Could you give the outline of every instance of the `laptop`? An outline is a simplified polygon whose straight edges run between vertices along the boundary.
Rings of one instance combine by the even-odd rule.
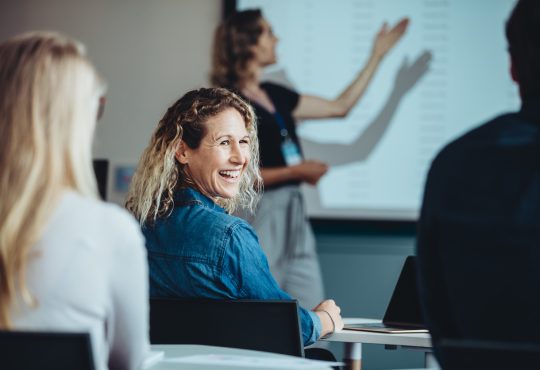
[[[395,288],[385,313],[382,323],[354,324],[348,324],[343,329],[350,330],[366,331],[384,333],[427,333],[428,331],[425,326],[422,317],[416,281],[416,264],[414,256],[408,256],[404,264]]]

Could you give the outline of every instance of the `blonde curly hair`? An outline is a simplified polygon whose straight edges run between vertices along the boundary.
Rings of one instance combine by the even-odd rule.
[[[130,185],[125,206],[137,219],[141,225],[154,222],[157,218],[166,217],[173,211],[175,190],[189,187],[198,189],[182,164],[177,161],[176,152],[182,140],[189,148],[196,149],[206,134],[205,124],[209,119],[230,108],[239,112],[243,119],[250,139],[249,143],[250,159],[240,182],[238,194],[230,199],[218,198],[217,203],[231,213],[239,206],[253,211],[259,199],[262,183],[259,168],[259,153],[255,115],[251,106],[234,93],[224,88],[201,88],[187,93],[171,106],[159,122],[148,146],[143,153]]]

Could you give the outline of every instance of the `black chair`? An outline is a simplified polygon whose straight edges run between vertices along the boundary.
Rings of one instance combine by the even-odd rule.
[[[439,361],[443,370],[469,370],[488,369],[492,370],[529,369],[538,369],[540,366],[540,343],[530,343],[510,342],[467,340],[448,339],[442,338],[436,345],[439,352]]]
[[[105,200],[107,199],[107,185],[108,177],[109,161],[106,159],[93,159],[93,167],[96,178],[99,193],[102,199]]]
[[[0,369],[5,370],[94,370],[94,365],[90,337],[88,333],[63,333],[41,332],[11,331],[0,331]]]
[[[249,349],[304,357],[304,352],[298,313],[297,301],[239,300],[165,299],[150,299],[150,340],[152,344],[197,344]]]

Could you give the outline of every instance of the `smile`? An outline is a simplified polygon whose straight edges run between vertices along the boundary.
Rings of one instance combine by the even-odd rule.
[[[219,171],[220,176],[224,177],[226,179],[234,180],[238,179],[241,173],[241,170],[221,170],[223,171]]]

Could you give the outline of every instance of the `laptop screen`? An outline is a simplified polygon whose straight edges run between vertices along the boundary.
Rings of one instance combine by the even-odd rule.
[[[383,323],[387,325],[404,325],[418,327],[424,327],[416,281],[416,262],[414,256],[408,256],[405,262],[383,319]]]

